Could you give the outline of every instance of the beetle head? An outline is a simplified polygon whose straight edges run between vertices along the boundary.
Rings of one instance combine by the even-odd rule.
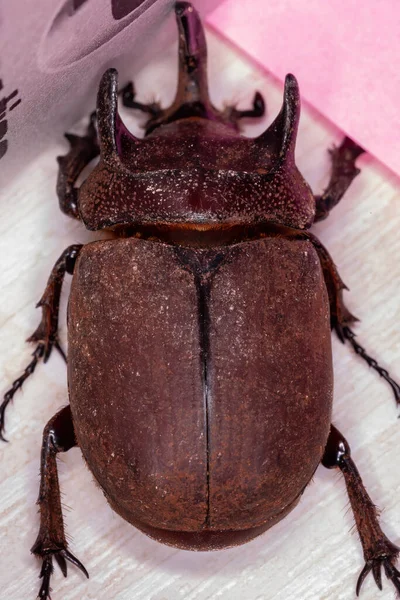
[[[107,70],[100,83],[97,108],[98,129],[101,154],[100,163],[82,186],[79,196],[80,215],[88,228],[95,229],[118,225],[157,224],[183,225],[187,227],[206,228],[235,225],[252,225],[271,221],[298,228],[305,228],[314,220],[315,202],[310,189],[295,166],[294,153],[300,110],[300,98],[297,82],[293,74],[286,77],[282,109],[267,130],[257,138],[246,138],[237,133],[238,120],[248,113],[230,108],[220,112],[211,104],[208,93],[205,36],[198,14],[188,2],[177,2],[175,9],[179,33],[179,78],[175,100],[169,108],[156,110],[147,124],[145,139],[136,138],[126,128],[118,112],[118,75],[115,69]]]

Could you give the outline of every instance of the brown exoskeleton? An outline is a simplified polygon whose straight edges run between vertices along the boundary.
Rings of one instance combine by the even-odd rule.
[[[179,31],[179,80],[176,98],[168,109],[136,102],[131,84],[121,92],[124,104],[149,114],[144,140],[128,132],[118,113],[117,71],[109,69],[100,82],[97,111],[84,137],[68,136],[72,149],[59,160],[58,194],[62,210],[92,230],[113,229],[116,239],[69,247],[57,261],[40,302],[44,316],[30,340],[36,344],[32,362],[6,395],[0,410],[2,431],[6,406],[42,358],[45,362],[58,344],[58,308],[64,273],[73,274],[69,308],[68,370],[70,403],[50,420],[44,431],[41,463],[40,530],[32,551],[42,562],[40,598],[48,599],[54,558],[65,575],[68,561],[87,571],[70,552],[65,537],[55,456],[77,445],[115,512],[153,538],[178,547],[203,550],[227,547],[249,541],[279,521],[295,506],[319,463],[343,472],[366,562],[357,584],[357,593],[370,570],[381,588],[381,568],[400,592],[400,574],[395,565],[399,550],[382,532],[375,508],[364,487],[345,439],[331,423],[333,379],[330,333],[332,329],[390,384],[399,403],[400,387],[356,341],[352,328],[355,318],[345,307],[342,296],[344,286],[327,251],[309,230],[313,223],[327,217],[358,173],[355,163],[362,150],[348,138],[334,151],[331,181],[323,194],[315,197],[294,163],[294,152],[300,108],[299,92],[295,76],[287,75],[282,110],[262,136],[251,139],[239,135],[240,119],[261,116],[265,106],[261,96],[256,93],[252,110],[216,109],[208,99],[205,38],[198,15],[188,2],[178,2],[175,9]],[[79,189],[75,184],[81,171],[98,154],[101,160]]]

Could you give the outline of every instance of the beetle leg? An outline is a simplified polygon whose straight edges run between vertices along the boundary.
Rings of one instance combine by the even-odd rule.
[[[325,219],[329,214],[333,207],[337,205],[355,177],[359,174],[360,170],[355,165],[356,159],[365,151],[347,136],[338,147],[334,147],[330,152],[332,160],[332,169],[329,183],[323,194],[315,197],[316,203],[316,211],[315,222]]]
[[[68,133],[64,135],[71,145],[69,152],[64,156],[56,157],[59,165],[59,170],[56,189],[59,200],[60,209],[69,216],[74,218],[79,219],[77,199],[78,195],[78,189],[75,184],[80,174],[90,161],[99,155],[99,148],[97,132],[95,124],[96,114],[92,112],[85,136],[79,136]]]
[[[388,539],[381,529],[378,518],[378,511],[368,494],[355,464],[350,455],[350,448],[347,442],[340,432],[332,424],[322,462],[326,468],[339,468],[343,474],[357,529],[362,545],[365,561],[365,565],[361,572],[357,582],[356,590],[357,596],[368,573],[372,571],[377,586],[382,590],[381,569],[383,568],[387,578],[391,580],[396,590],[400,593],[400,571],[394,566],[400,552],[399,548]]]
[[[393,392],[397,405],[400,405],[400,386],[396,381],[392,379],[388,371],[379,365],[379,363],[367,353],[365,349],[356,341],[356,335],[349,326],[359,320],[349,312],[345,304],[343,298],[343,290],[348,289],[341,279],[336,267],[328,252],[315,236],[308,234],[309,239],[317,250],[321,263],[328,292],[330,304],[331,326],[335,331],[342,343],[349,342],[357,354],[389,384]]]
[[[35,370],[38,363],[42,358],[45,363],[49,358],[54,346],[66,361],[66,356],[59,343],[58,336],[58,323],[60,296],[64,276],[66,272],[72,274],[76,260],[82,245],[77,244],[69,247],[63,252],[53,268],[47,283],[44,293],[37,306],[42,308],[42,318],[39,325],[32,335],[26,340],[37,344],[31,361],[25,369],[22,375],[15,380],[9,390],[5,393],[2,404],[0,406],[0,439],[6,441],[3,436],[5,421],[5,411],[15,394],[22,386],[25,381]]]
[[[64,576],[67,577],[67,560],[75,565],[88,577],[88,573],[80,561],[68,550],[65,536],[56,459],[58,453],[67,451],[77,445],[70,407],[69,405],[60,411],[49,421],[44,430],[41,457],[41,477],[39,495],[37,503],[40,511],[40,526],[37,538],[31,550],[32,553],[42,560],[42,565],[39,577],[42,581],[38,597],[42,600],[50,599],[50,579],[53,572],[53,556],[58,564]]]
[[[347,325],[342,328],[343,338],[350,343],[356,353],[367,362],[367,364],[377,372],[391,387],[397,404],[400,405],[400,385],[394,380],[390,376],[388,371],[380,366],[378,362],[368,354],[362,346],[355,340],[356,334]]]
[[[120,92],[122,98],[123,106],[134,109],[140,110],[148,114],[153,118],[157,118],[162,114],[162,110],[158,102],[154,102],[150,104],[145,104],[135,101],[135,90],[132,82],[129,82]]]
[[[229,121],[236,125],[239,120],[243,118],[262,118],[265,114],[265,101],[263,97],[260,92],[256,92],[253,99],[253,108],[246,110],[239,110],[233,106],[227,107],[223,114]]]

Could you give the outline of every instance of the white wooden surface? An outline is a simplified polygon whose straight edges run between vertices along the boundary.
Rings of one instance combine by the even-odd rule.
[[[145,537],[112,512],[83,462],[78,448],[61,457],[59,465],[67,530],[72,551],[84,562],[91,575],[89,582],[72,566],[66,580],[57,569],[53,581],[53,600],[204,600],[220,598],[226,600],[349,600],[355,598],[355,582],[364,562],[356,533],[350,533],[353,523],[341,477],[320,467],[297,508],[282,522],[256,540],[238,548],[210,553],[192,553],[163,546]],[[313,229],[330,251],[351,292],[345,295],[349,306],[362,320],[357,329],[360,341],[400,378],[399,285],[400,279],[399,180],[367,155],[359,160],[363,171],[329,219]],[[61,139],[25,169],[18,179],[1,192],[0,249],[1,262],[0,351],[0,380],[3,391],[29,360],[31,350],[23,341],[37,325],[40,314],[34,308],[55,260],[67,245],[100,237],[59,213],[55,193],[56,168],[55,156],[66,151],[67,145]],[[38,589],[38,565],[29,550],[37,534],[38,520],[36,506],[41,433],[46,421],[67,401],[66,372],[60,358],[55,354],[46,366],[41,365],[7,412],[7,436],[12,443],[0,447],[0,525],[1,531],[0,596],[8,600],[34,600]],[[374,501],[384,510],[382,517],[385,530],[395,542],[400,543],[400,475],[398,453],[400,425],[390,389],[355,354],[334,340],[335,385],[334,420],[351,443],[353,454]],[[265,122],[248,126],[245,133],[257,135],[276,114],[281,102],[282,87],[210,33],[209,42],[211,94],[216,104],[235,101],[249,107],[255,88],[265,93],[269,115]],[[326,149],[341,138],[343,134],[304,105],[298,141],[298,166],[317,192],[327,182],[329,163]],[[175,47],[134,77],[140,100],[150,100],[154,94],[166,103],[173,96],[176,64]],[[361,591],[363,600],[393,598],[395,594],[385,579],[383,592],[379,592],[370,576]],[[133,130],[137,131],[136,115],[128,120]],[[65,285],[64,308],[69,284]],[[65,343],[65,325],[63,319],[62,334]]]

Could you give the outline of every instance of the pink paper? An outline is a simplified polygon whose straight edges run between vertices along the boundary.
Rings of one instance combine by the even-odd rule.
[[[381,2],[353,0],[252,0],[248,2],[237,0],[227,0],[208,17],[208,24],[240,47],[260,64],[281,79],[290,71],[299,79],[301,95],[363,147],[400,175],[400,3],[396,0]]]

